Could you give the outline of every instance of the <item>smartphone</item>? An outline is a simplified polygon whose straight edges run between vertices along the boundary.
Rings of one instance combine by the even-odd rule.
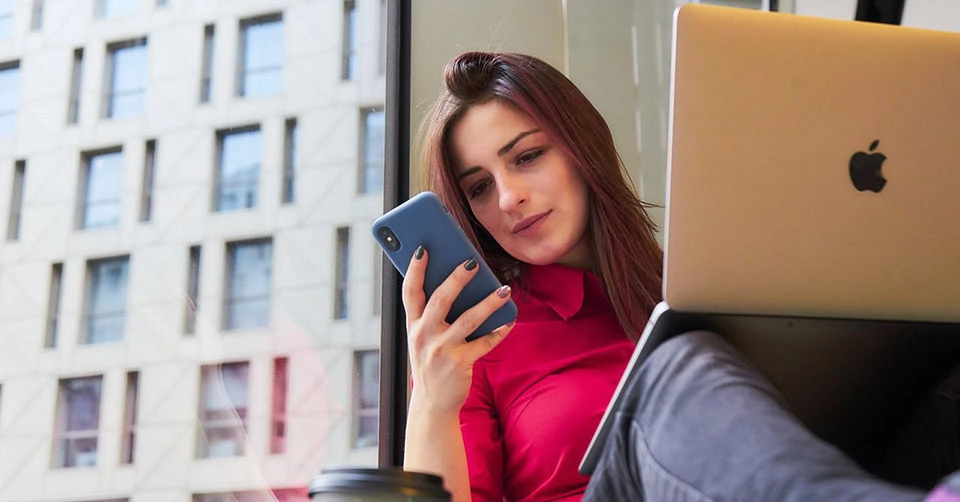
[[[452,323],[464,312],[478,303],[501,286],[500,282],[469,241],[452,216],[442,204],[438,196],[432,192],[426,191],[417,195],[383,215],[374,222],[372,229],[374,237],[388,258],[403,276],[418,246],[423,246],[429,254],[424,281],[424,290],[428,299],[456,268],[472,257],[479,263],[479,270],[454,301],[446,318],[447,323]],[[517,316],[517,307],[511,299],[496,311],[472,333],[467,337],[467,341],[473,340],[515,320]]]

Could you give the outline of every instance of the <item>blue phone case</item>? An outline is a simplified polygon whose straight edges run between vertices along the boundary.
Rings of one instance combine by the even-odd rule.
[[[404,275],[417,247],[422,245],[429,254],[425,276],[424,289],[428,298],[453,271],[471,257],[477,259],[480,269],[454,302],[446,318],[446,322],[453,322],[463,313],[500,287],[500,283],[489,267],[481,258],[478,252],[470,243],[451,215],[441,203],[437,195],[431,192],[422,192],[380,217],[374,222],[372,230],[375,239],[394,266]],[[518,307],[510,300],[496,311],[476,330],[467,337],[468,342],[516,319]],[[388,228],[400,245],[392,251],[380,233]]]

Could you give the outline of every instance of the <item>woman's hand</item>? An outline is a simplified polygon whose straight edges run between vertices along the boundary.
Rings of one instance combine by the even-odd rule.
[[[458,413],[466,399],[472,382],[473,364],[499,344],[513,328],[513,323],[502,327],[485,336],[466,343],[465,338],[480,326],[487,318],[509,300],[510,286],[503,286],[463,314],[451,324],[445,321],[453,302],[468,282],[474,277],[478,269],[476,260],[469,260],[456,268],[427,301],[423,287],[424,273],[428,259],[426,251],[421,247],[415,252],[403,281],[402,296],[406,315],[409,350],[413,377],[414,397],[418,405],[432,412],[441,414]]]

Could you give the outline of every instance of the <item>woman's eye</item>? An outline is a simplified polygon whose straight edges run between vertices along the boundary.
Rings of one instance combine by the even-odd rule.
[[[485,192],[489,185],[489,180],[483,180],[473,186],[470,192],[470,199],[475,198],[481,196]]]
[[[543,153],[543,149],[530,150],[532,151],[525,152],[517,157],[516,162],[517,165],[521,165],[526,164],[531,162],[537,158]]]

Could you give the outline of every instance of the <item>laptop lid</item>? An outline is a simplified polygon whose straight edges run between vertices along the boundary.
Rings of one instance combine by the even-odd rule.
[[[664,300],[678,311],[953,322],[960,319],[960,34],[692,4],[679,8],[675,21],[665,241]]]

